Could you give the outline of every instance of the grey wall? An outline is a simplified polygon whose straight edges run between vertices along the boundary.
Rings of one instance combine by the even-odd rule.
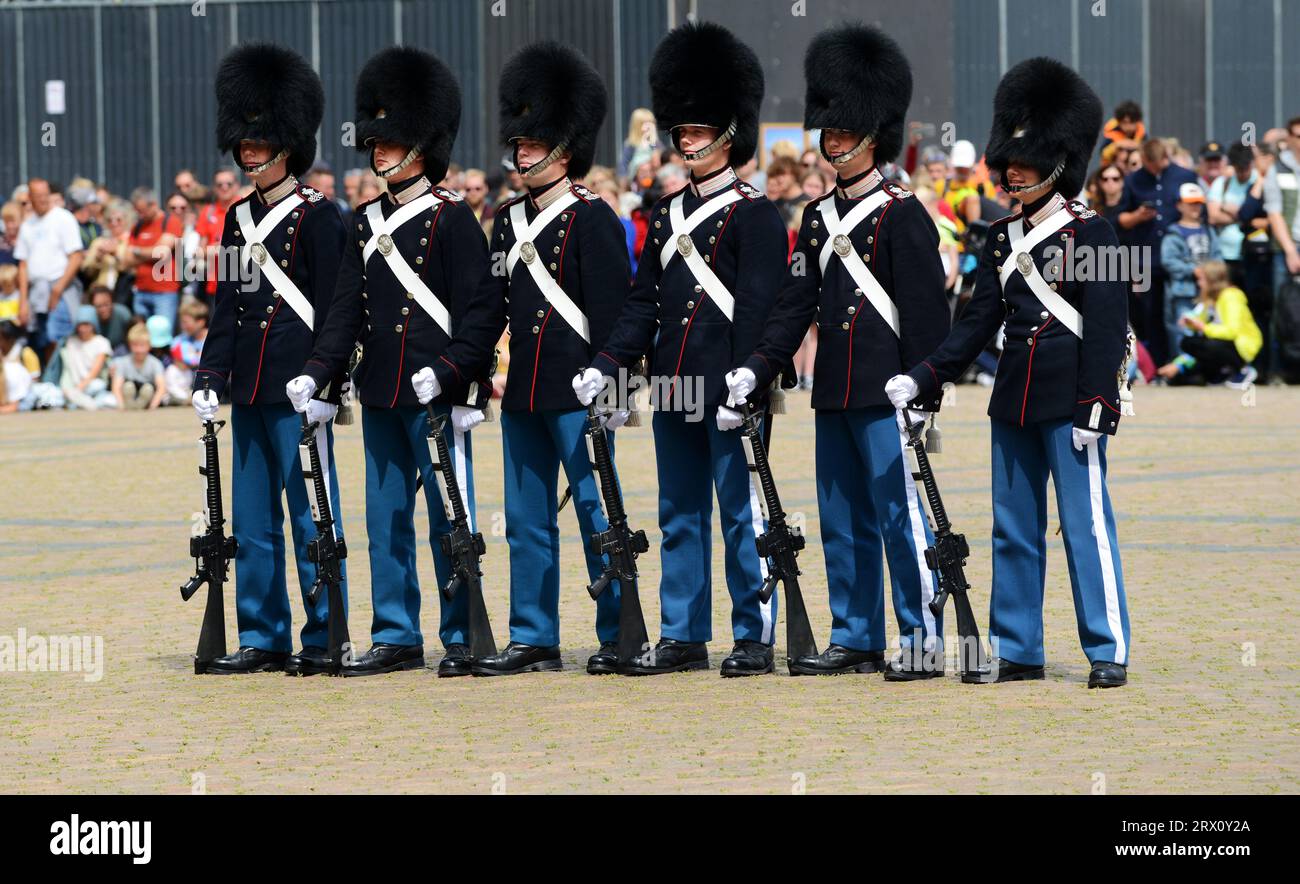
[[[445,59],[461,79],[466,109],[454,159],[465,165],[491,164],[497,160],[495,89],[500,65],[519,47],[536,38],[557,38],[581,49],[608,78],[612,109],[601,134],[598,160],[613,163],[631,109],[649,102],[644,74],[655,45],[670,23],[692,14],[729,25],[760,54],[768,80],[764,119],[788,123],[802,119],[802,53],[818,28],[848,18],[878,23],[895,35],[914,64],[915,91],[911,115],[984,145],[992,96],[1002,70],[1030,54],[1048,53],[1078,67],[1110,107],[1128,97],[1143,102],[1152,132],[1175,135],[1193,147],[1210,136],[1226,141],[1239,136],[1243,122],[1267,129],[1300,112],[1300,51],[1284,55],[1280,48],[1300,46],[1300,3],[1289,0],[538,0],[206,0],[197,16],[193,2],[73,0],[55,3],[13,2],[0,8],[0,189],[7,189],[27,175],[40,174],[61,181],[85,173],[121,192],[143,182],[165,187],[178,167],[191,166],[204,176],[222,159],[212,147],[212,70],[232,43],[265,38],[295,47],[321,71],[328,101],[320,138],[323,157],[339,170],[361,162],[340,140],[352,110],[352,82],[363,61],[378,48],[401,41],[426,47]],[[45,113],[44,83],[55,78],[66,82],[67,108],[61,117]]]

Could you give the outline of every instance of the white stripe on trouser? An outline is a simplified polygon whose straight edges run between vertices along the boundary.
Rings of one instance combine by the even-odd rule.
[[[1091,518],[1101,569],[1107,623],[1114,638],[1116,663],[1127,664],[1127,648],[1124,639],[1114,562],[1104,511],[1104,489],[1101,471],[1099,449],[1100,441],[1084,447],[1087,452]]]
[[[753,481],[749,481],[749,504],[751,511],[751,525],[756,539],[765,529],[762,507]],[[771,644],[773,640],[773,616],[772,611],[774,595],[768,601],[759,603],[760,612],[763,625],[761,641],[765,644]],[[769,573],[766,557],[758,556],[761,580],[766,580]]]
[[[453,429],[454,450],[453,455],[454,470],[460,490],[463,506],[465,510],[468,527],[471,533],[475,531],[473,511],[469,504],[469,494],[467,474],[467,467],[464,449],[465,433],[459,429]]]
[[[924,628],[923,650],[930,651],[935,649],[937,630],[934,616],[928,605],[934,599],[934,591],[932,573],[926,563],[924,552],[928,545],[925,535],[924,524],[925,517],[921,510],[919,496],[910,469],[907,453],[908,444],[906,432],[900,426],[899,431],[902,457],[903,482],[907,498],[909,523],[918,569],[921,592],[921,611]]]
[[[316,440],[327,504],[331,518],[332,529],[334,536],[338,537],[338,523],[337,514],[333,511],[330,478],[330,457],[331,451],[326,434],[327,422],[321,421],[316,428]],[[314,489],[309,487],[309,494],[314,494]]]

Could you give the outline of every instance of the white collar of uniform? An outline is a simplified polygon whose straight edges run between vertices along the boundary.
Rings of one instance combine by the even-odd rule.
[[[280,183],[265,191],[257,190],[258,195],[265,205],[270,206],[280,201],[295,191],[298,185],[296,177],[290,174],[285,177]]]
[[[1067,205],[1067,200],[1061,193],[1055,192],[1050,199],[1031,216],[1026,218],[1027,223],[1031,226],[1037,226],[1045,221],[1063,207]]]
[[[419,179],[410,184],[399,192],[395,193],[391,190],[386,191],[390,201],[399,206],[409,203],[420,197],[432,189],[432,185],[426,175],[421,175]]]
[[[693,178],[689,185],[692,193],[703,198],[708,198],[730,187],[737,181],[738,177],[733,168],[728,166],[702,182],[697,183]]]
[[[539,212],[545,209],[551,204],[570,191],[571,183],[567,177],[551,185],[540,197],[535,198],[530,196]]]
[[[836,186],[836,193],[840,198],[849,199],[859,199],[874,189],[882,182],[884,177],[878,168],[873,167],[871,171],[863,178],[847,188]]]

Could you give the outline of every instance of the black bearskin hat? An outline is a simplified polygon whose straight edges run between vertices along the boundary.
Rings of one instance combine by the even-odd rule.
[[[893,161],[901,151],[904,138],[905,116],[911,100],[913,88],[910,64],[895,41],[878,28],[857,24],[847,24],[822,31],[814,38],[805,55],[806,96],[804,125],[806,129],[837,129],[874,136],[876,162],[883,163]]]
[[[509,144],[521,138],[535,139],[554,147],[564,145],[571,155],[568,167],[569,177],[576,179],[583,177],[591,168],[598,133],[605,116],[607,102],[605,85],[593,66],[575,50],[551,40],[530,44],[514,55],[502,69],[499,87],[500,134],[503,143]]]
[[[461,116],[461,94],[458,82],[446,65],[430,53],[413,47],[397,46],[385,49],[370,58],[359,74],[356,86],[356,104],[357,148],[365,151],[374,140],[389,141],[419,151],[425,157],[425,174],[434,182],[440,181],[445,176]]]
[[[1064,161],[1064,168],[1053,188],[1071,199],[1082,190],[1092,152],[1103,124],[1103,107],[1099,98],[1083,79],[1068,66],[1048,57],[1037,57],[1020,62],[1003,76],[994,96],[994,116],[985,158],[988,169],[1001,175],[1010,163],[1019,162],[1034,168],[1046,178]]]
[[[323,117],[324,95],[320,79],[305,59],[290,49],[270,43],[250,43],[233,48],[223,59],[216,74],[215,87],[217,103],[217,141],[219,150],[235,153],[241,140],[260,140],[289,151],[287,167],[290,174],[300,175],[307,171],[315,160],[317,148],[316,133]]]
[[[684,125],[704,125],[723,130],[736,123],[729,159],[732,166],[742,166],[754,156],[758,142],[758,125],[765,84],[762,68],[756,54],[724,27],[710,22],[689,22],[672,30],[662,39],[651,61],[649,75],[653,109],[658,125],[667,132]]]

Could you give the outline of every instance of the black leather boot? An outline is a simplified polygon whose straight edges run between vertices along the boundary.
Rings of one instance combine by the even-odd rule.
[[[1122,686],[1127,683],[1127,675],[1126,666],[1108,661],[1096,661],[1092,665],[1088,683],[1088,688],[1105,688]]]
[[[885,668],[884,654],[882,650],[860,651],[836,644],[830,644],[821,654],[803,656],[791,661],[789,666],[791,675],[833,675],[845,673],[876,673]]]
[[[761,642],[749,640],[738,640],[735,645],[732,652],[722,663],[720,673],[722,677],[738,677],[771,673],[774,668],[774,656],[772,647]]]
[[[444,678],[448,677],[469,676],[472,670],[473,659],[469,648],[466,644],[454,643],[447,647],[445,654],[438,666],[438,676]]]
[[[411,646],[383,643],[376,643],[363,655],[350,665],[344,666],[341,670],[341,674],[346,677],[361,677],[400,671],[425,668],[425,660],[422,646]]]
[[[249,646],[243,646],[233,653],[212,661],[208,664],[207,673],[223,675],[232,674],[243,674],[259,672],[275,672],[282,671],[289,656],[288,653],[267,651]]]
[[[1040,680],[1045,679],[1045,670],[1042,665],[1022,664],[1001,658],[996,658],[989,668],[976,672],[967,672],[962,675],[963,683],[974,684],[1001,683],[1015,681]]]
[[[635,658],[621,668],[620,673],[627,675],[653,675],[685,671],[708,669],[708,656],[706,643],[700,642],[682,642],[670,639],[661,639],[654,648]]]
[[[510,675],[528,672],[562,670],[559,647],[537,647],[511,641],[501,652],[493,656],[475,659],[472,665],[472,673],[476,676],[490,676]]]

